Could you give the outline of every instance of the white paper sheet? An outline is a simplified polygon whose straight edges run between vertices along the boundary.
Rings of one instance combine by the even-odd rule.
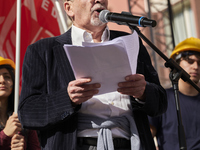
[[[117,38],[113,40],[101,43],[83,43],[83,46],[77,46],[64,44],[64,48],[71,65],[74,72],[75,78],[77,79],[85,77],[92,77],[92,83],[100,83],[101,87],[98,94],[102,94],[116,91],[118,87],[117,84],[122,81],[125,81],[125,76],[136,73],[137,62],[137,58],[139,50],[139,41],[138,36],[135,31],[132,35],[124,36]]]

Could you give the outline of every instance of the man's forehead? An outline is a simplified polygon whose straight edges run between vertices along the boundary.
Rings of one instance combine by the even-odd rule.
[[[191,55],[187,56],[192,59],[196,58],[196,59],[200,60],[200,55],[196,54]]]

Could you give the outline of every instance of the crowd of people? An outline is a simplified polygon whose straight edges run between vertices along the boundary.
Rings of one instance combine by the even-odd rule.
[[[64,44],[81,47],[84,42],[95,43],[101,43],[130,35],[127,33],[119,31],[109,30],[107,23],[100,22],[99,15],[100,11],[108,9],[108,0],[64,0],[64,6],[66,13],[72,22],[72,27],[60,36],[42,39],[28,46],[23,62],[22,77],[22,86],[18,110],[18,113],[14,113],[14,85],[15,65],[12,60],[0,57],[0,149],[9,150],[25,150],[101,150],[157,150],[152,137],[156,136],[159,144],[159,150],[166,149],[178,149],[177,125],[173,91],[172,89],[165,90],[161,85],[159,81],[158,75],[152,64],[148,53],[140,38],[135,39],[138,43],[139,47],[136,74],[128,74],[124,76],[124,80],[118,82],[116,91],[97,95],[102,83],[93,83],[93,77],[88,77],[76,78],[66,52],[64,49]],[[189,84],[180,80],[179,84],[180,90],[180,96],[187,141],[189,150],[194,150],[199,148],[198,110],[200,94]],[[190,38],[177,45],[171,56],[174,60],[190,74],[191,80],[198,84],[200,77],[200,40],[195,38]],[[116,76],[113,71],[113,78]],[[127,49],[124,45],[123,49]]]

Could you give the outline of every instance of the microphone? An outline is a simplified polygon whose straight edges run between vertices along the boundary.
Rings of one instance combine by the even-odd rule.
[[[102,10],[99,15],[99,19],[104,23],[110,22],[114,22],[121,25],[127,25],[128,22],[129,24],[138,26],[143,27],[155,27],[156,25],[156,21],[154,20],[152,20],[142,16],[135,16],[128,12],[122,12],[121,14],[117,13],[113,13],[107,10]]]

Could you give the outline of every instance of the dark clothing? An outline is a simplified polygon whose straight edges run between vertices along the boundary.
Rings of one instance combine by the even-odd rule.
[[[78,150],[97,150],[97,146],[93,146],[85,145],[79,146],[78,144],[77,149]],[[114,150],[132,150],[129,148],[117,148]]]
[[[41,150],[39,141],[38,140],[37,132],[32,130],[28,130],[27,132],[26,130],[26,137],[24,134],[25,138],[25,142],[26,140],[25,146],[25,150]],[[4,130],[0,130],[0,150],[11,150],[11,143],[12,137],[7,136],[3,131]],[[21,132],[20,135],[22,135]]]
[[[97,149],[97,138],[83,137],[78,137],[77,140],[77,149],[84,150],[84,149],[86,150],[93,149],[93,150]],[[114,149],[117,150],[131,150],[131,141],[124,138],[114,138],[113,141]]]
[[[149,118],[150,124],[152,124],[157,130],[157,134],[159,150],[179,150],[178,126],[177,114],[176,109],[176,105],[175,101],[174,92],[172,88],[165,90],[167,91],[168,103],[168,108],[166,112],[161,116],[155,117],[151,117]],[[182,121],[184,128],[186,138],[187,150],[199,150],[200,148],[200,108],[200,93],[196,96],[187,96],[179,92],[180,107],[182,119]]]
[[[40,130],[42,147],[46,150],[52,150],[56,149],[63,150],[76,150],[77,141],[77,112],[81,106],[73,108],[67,92],[67,87],[69,82],[75,79],[73,72],[63,47],[64,44],[72,44],[71,37],[71,30],[57,37],[43,39],[31,45],[27,49],[26,54],[24,59],[23,70],[22,88],[19,107],[19,118],[24,128],[35,129]],[[141,141],[141,144],[145,146],[145,150],[154,150],[154,145],[149,128],[147,114],[154,116],[165,112],[167,107],[166,94],[164,89],[160,85],[157,74],[152,65],[148,53],[140,40],[140,50],[138,60],[137,72],[145,75],[145,78],[148,82],[146,88],[146,97],[147,97],[145,105],[141,105],[131,98],[134,118],[137,126]],[[115,31],[111,31],[110,40],[120,36],[127,35],[127,33]]]

